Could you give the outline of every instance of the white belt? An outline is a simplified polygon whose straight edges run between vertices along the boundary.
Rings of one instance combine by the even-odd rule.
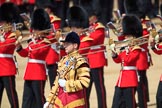
[[[36,63],[45,64],[45,61],[43,60],[31,59],[29,59],[28,62],[32,63]]]
[[[136,70],[138,69],[134,66],[124,66],[123,65],[122,70]]]
[[[11,54],[0,54],[0,58],[6,58],[4,57],[9,58],[13,58],[13,55]]]
[[[91,50],[100,49],[102,47],[100,46],[91,46],[90,48]]]

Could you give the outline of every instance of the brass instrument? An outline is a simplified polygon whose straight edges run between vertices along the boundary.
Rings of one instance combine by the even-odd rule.
[[[162,16],[158,15],[156,17],[151,19],[151,22],[155,23],[154,24],[162,26]]]
[[[121,28],[119,27],[120,28],[116,28],[114,24],[112,22],[108,22],[106,25],[108,28],[112,30],[114,34],[118,36],[121,32]]]
[[[6,32],[12,30],[10,31],[15,31],[22,28],[23,26],[23,24],[21,23],[15,23],[11,24],[5,24],[0,26],[0,30]]]
[[[48,34],[50,35],[54,35],[54,37],[50,39],[47,40],[50,40],[48,41],[53,40],[55,39],[59,42],[55,44],[59,44],[58,43],[60,44],[56,46],[61,47],[62,47],[62,45],[60,41],[61,40],[63,40],[66,36],[67,34],[71,32],[71,31],[62,32],[61,29],[59,29],[54,32],[51,30],[53,29],[47,29],[45,30],[44,30],[36,32],[24,34],[22,34],[22,38],[19,39],[19,43],[26,43],[29,39],[21,41],[23,37],[29,36],[28,37],[30,36],[28,35],[33,35],[34,38],[34,36],[38,37],[40,34],[45,33],[50,33],[50,32],[53,34]],[[88,28],[84,28],[86,29],[82,29],[80,33],[85,34],[87,34],[88,37],[88,33],[93,31]],[[31,49],[32,51],[40,49],[46,47],[50,46],[50,45],[54,43],[51,43],[34,49]],[[72,30],[76,32],[78,32],[74,30],[74,29]],[[36,43],[36,44],[40,44],[38,43],[40,42]]]
[[[30,17],[25,13],[21,13],[20,16],[23,18],[25,26],[26,26],[28,30],[30,29],[31,21]]]
[[[146,25],[148,29],[148,31],[149,31],[152,38],[154,39],[155,43],[158,43],[162,41],[161,35],[162,37],[162,30],[161,28],[158,32],[155,25],[153,22],[147,22]]]
[[[118,24],[121,23],[122,16],[121,15],[120,10],[114,10],[113,12],[115,16],[116,20],[117,25]]]

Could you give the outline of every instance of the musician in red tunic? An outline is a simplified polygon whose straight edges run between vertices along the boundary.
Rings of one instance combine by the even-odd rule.
[[[31,21],[31,28],[33,33],[37,33],[32,37],[31,36],[31,41],[29,42],[27,47],[25,48],[18,44],[17,47],[17,51],[20,56],[24,57],[28,57],[28,61],[25,72],[24,77],[25,82],[24,83],[24,87],[22,103],[22,108],[42,108],[44,103],[45,103],[45,99],[44,92],[45,82],[47,78],[46,75],[46,65],[45,60],[50,47],[48,44],[50,43],[46,37],[47,34],[45,33],[38,33],[42,30],[50,29],[50,19],[48,13],[45,12],[44,9],[36,9],[33,14]]]
[[[137,90],[138,99],[138,103],[140,108],[147,108],[147,102],[149,102],[149,91],[148,84],[147,73],[147,69],[149,69],[149,65],[150,66],[152,65],[152,61],[151,56],[149,52],[148,45],[147,41],[145,44],[140,45],[140,46],[142,49],[142,51],[138,60],[137,65],[139,80],[139,84]],[[125,3],[126,14],[133,14],[137,16],[141,19],[141,21],[143,28],[143,34],[141,35],[143,38],[144,39],[149,39],[149,31],[147,29],[146,23],[150,21],[149,20],[146,16],[146,9],[145,11],[146,7],[145,6],[143,7],[139,7],[141,6],[138,1],[139,0],[131,0],[133,1],[126,0]],[[142,3],[141,1],[140,3]]]
[[[112,48],[112,52],[112,57],[115,63],[121,63],[121,67],[120,74],[118,78],[117,85],[116,83],[115,91],[113,99],[112,108],[120,108],[121,106],[124,108],[136,108],[135,95],[135,91],[138,85],[138,81],[136,64],[140,55],[141,51],[141,47],[137,45],[134,45],[134,42],[130,42],[127,47],[124,48],[126,49],[118,54],[113,50],[114,48],[111,47],[112,45],[109,47]],[[132,15],[126,15],[122,20],[122,24],[123,34],[125,35],[125,39],[129,40],[129,41],[138,37],[142,35],[142,26],[140,21],[136,16]]]
[[[1,31],[0,32],[0,70],[1,68],[0,75],[0,104],[2,99],[4,89],[6,89],[6,92],[9,100],[10,106],[12,108],[19,108],[19,104],[18,99],[16,88],[16,76],[17,72],[15,63],[14,58],[14,52],[16,47],[15,44],[17,38],[17,34],[13,30],[14,27],[11,25],[14,23],[19,23],[20,19],[19,21],[20,17],[18,11],[19,11],[17,6],[12,3],[5,3],[0,6],[0,27]]]
[[[53,83],[57,74],[56,69],[57,71],[57,63],[59,60],[59,55],[60,53],[58,47],[56,46],[57,40],[56,38],[55,40],[55,34],[54,36],[50,36],[49,38],[53,44],[51,44],[51,47],[48,53],[45,61],[46,61],[48,72],[49,79],[50,83],[50,87],[54,86],[53,85]],[[45,4],[44,7],[45,11],[49,14],[51,24],[53,31],[54,32],[58,31],[59,29],[60,31],[61,19],[54,15],[54,6],[53,8],[52,4]]]
[[[89,53],[87,57],[89,62],[90,68],[91,69],[90,74],[91,78],[90,85],[87,90],[87,97],[89,108],[90,108],[90,106],[89,102],[92,86],[93,82],[95,85],[96,91],[98,103],[98,108],[107,108],[106,102],[107,104],[106,97],[106,91],[104,83],[104,66],[108,65],[107,64],[106,54],[105,46],[102,44],[104,44],[105,36],[105,28],[102,23],[98,22],[98,21],[97,17],[95,13],[91,13],[90,15],[89,13],[89,25],[90,23],[89,30],[89,37],[93,39],[93,40],[90,47]]]
[[[87,56],[88,51],[89,52],[91,44],[93,39],[88,36],[86,32],[87,32],[87,29],[89,26],[88,14],[85,9],[79,6],[75,6],[71,7],[68,11],[67,17],[68,21],[68,24],[72,32],[73,31],[77,33],[78,33],[79,36],[81,41],[79,49],[79,53],[85,56]]]

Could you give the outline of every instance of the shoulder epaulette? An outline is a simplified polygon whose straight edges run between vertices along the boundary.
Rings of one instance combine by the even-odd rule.
[[[12,33],[7,37],[10,38],[15,38],[16,37],[16,33]]]
[[[62,20],[58,17],[54,15],[50,15],[50,17],[51,23],[55,21],[60,21]]]
[[[140,46],[139,45],[135,45],[132,49],[132,51],[137,49],[141,49],[142,50]]]
[[[98,22],[96,27],[95,28],[95,29],[104,28],[106,27],[101,23]]]
[[[88,36],[84,37],[81,41],[82,42],[88,41],[92,41],[93,39]]]
[[[45,38],[41,41],[47,43],[51,44],[49,43],[52,43],[48,40],[50,39]]]

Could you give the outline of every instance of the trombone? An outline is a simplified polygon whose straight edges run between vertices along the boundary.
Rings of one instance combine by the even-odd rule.
[[[138,38],[122,41],[113,41],[112,39],[109,39],[109,42],[108,44],[104,44],[96,45],[92,46],[79,49],[77,50],[79,51],[89,49],[92,47],[105,46],[110,46],[111,43],[110,40],[112,40],[112,41],[115,45],[115,49],[119,49],[123,47],[133,46],[138,45],[142,45],[148,43],[149,39],[146,37],[149,37],[149,35],[146,35]],[[107,50],[112,50],[109,48],[107,49],[103,49],[98,51],[92,52],[90,52],[82,54],[83,55],[93,54],[99,52],[103,52]],[[31,51],[38,50],[42,48],[50,46],[50,45],[54,43],[51,43],[34,49],[31,49]],[[58,49],[60,46],[59,44]],[[56,44],[55,42],[54,44]]]

